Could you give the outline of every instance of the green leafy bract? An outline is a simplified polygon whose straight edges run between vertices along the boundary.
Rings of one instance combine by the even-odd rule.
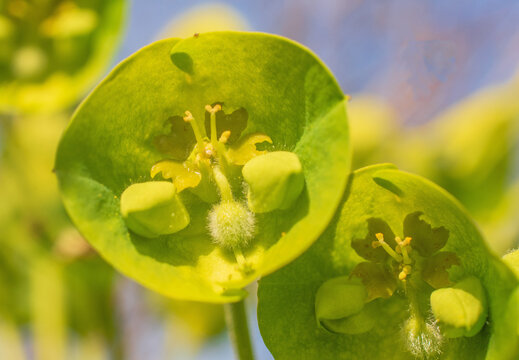
[[[59,146],[56,162],[56,171],[65,205],[75,224],[101,255],[119,270],[150,288],[168,296],[183,299],[213,302],[237,301],[245,295],[242,288],[259,276],[270,273],[291,261],[308,248],[319,235],[332,217],[345,186],[350,164],[350,155],[344,96],[330,73],[314,55],[297,44],[279,37],[254,33],[218,32],[204,34],[183,40],[171,39],[157,42],[141,50],[120,64],[95,90],[78,109]],[[272,141],[267,150],[291,151],[297,155],[302,165],[306,186],[292,208],[255,215],[255,236],[250,245],[242,249],[249,268],[246,272],[239,269],[231,251],[217,246],[212,242],[207,225],[207,218],[211,205],[187,188],[179,194],[191,218],[189,226],[177,233],[148,240],[128,231],[120,213],[119,196],[132,183],[151,181],[150,168],[168,156],[159,150],[179,155],[176,147],[156,147],[161,134],[173,138],[172,131],[183,126],[173,126],[172,117],[182,116],[187,109],[197,121],[205,120],[204,106],[219,103],[226,114],[234,114],[239,109],[244,109],[247,120],[241,139],[256,133],[266,134]],[[242,183],[232,183],[234,195],[244,200]],[[192,138],[181,143],[188,144]]]
[[[420,177],[399,171],[390,165],[377,165],[359,170],[352,174],[339,211],[329,227],[307,252],[291,264],[260,281],[258,311],[259,325],[265,343],[276,359],[298,359],[302,353],[307,359],[426,359],[516,359],[519,354],[519,345],[517,308],[517,295],[511,296],[519,282],[504,263],[488,251],[477,229],[457,202],[443,190]],[[436,266],[441,280],[432,282],[445,288],[447,280],[456,284],[472,276],[480,280],[488,299],[488,317],[483,328],[474,337],[447,338],[437,326],[431,312],[429,297],[435,288],[428,282],[430,273],[417,270],[430,260],[434,262],[439,253],[441,260]],[[317,325],[314,307],[318,290],[323,284],[331,279],[349,276],[352,280],[361,269],[375,284],[365,283],[367,290],[374,289],[380,291],[366,300],[365,309],[377,308],[374,315],[366,319],[376,323],[370,331],[368,327],[361,332],[351,336],[352,327],[343,322],[355,317],[341,319],[344,329],[338,327],[328,331]],[[396,263],[388,254],[386,260],[355,248],[353,240],[366,238],[369,233],[378,232],[389,241],[390,231],[397,236],[416,236],[409,242],[423,251],[412,248],[413,269],[404,280],[399,280],[394,270]],[[398,288],[390,295],[383,292],[389,283],[381,281],[379,270],[383,266],[388,269],[383,276],[393,276],[392,282],[398,282]],[[457,262],[453,262],[450,254],[455,254]]]

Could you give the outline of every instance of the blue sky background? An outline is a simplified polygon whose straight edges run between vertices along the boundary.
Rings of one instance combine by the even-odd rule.
[[[341,0],[279,0],[249,1],[232,0],[219,2],[232,6],[244,15],[253,30],[282,35],[298,41],[312,49],[332,70],[347,94],[366,92],[380,95],[394,106],[405,122],[418,123],[425,122],[440,110],[464,97],[469,93],[486,85],[506,80],[515,72],[519,59],[519,0]],[[131,2],[126,37],[117,59],[122,59],[154,40],[159,32],[172,18],[197,5],[208,4],[206,1],[155,0],[151,1],[135,0]]]

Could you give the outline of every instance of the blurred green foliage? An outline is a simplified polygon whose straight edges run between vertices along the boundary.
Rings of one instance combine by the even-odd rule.
[[[2,0],[0,4],[0,112],[31,113],[53,112],[73,105],[94,83],[110,61],[121,33],[123,19],[126,5],[124,0],[56,0],[29,1],[23,0]]]
[[[519,226],[515,218],[518,209],[519,191],[519,103],[516,98],[519,91],[519,78],[517,77],[504,84],[485,88],[462,100],[423,125],[407,126],[400,124],[393,110],[381,100],[371,97],[352,97],[349,114],[352,128],[354,149],[354,163],[357,167],[382,162],[392,162],[404,170],[415,172],[434,181],[460,200],[482,227],[490,247],[500,254],[516,246],[519,240]]]
[[[70,115],[70,108],[97,79],[114,53],[121,33],[125,4],[122,0],[105,1],[0,1],[0,189],[2,196],[0,209],[0,358],[22,359],[27,357],[27,337],[37,359],[88,359],[105,358],[110,353],[115,358],[125,357],[121,342],[121,324],[116,318],[115,273],[89,246],[71,224],[61,204],[53,167],[56,145]],[[174,301],[161,298],[147,304],[165,321],[183,329],[183,340],[188,342],[195,353],[206,339],[220,332],[224,328],[223,310],[220,306]],[[172,337],[170,346],[183,348],[186,344]],[[229,18],[236,17],[236,26],[243,25],[230,9]]]

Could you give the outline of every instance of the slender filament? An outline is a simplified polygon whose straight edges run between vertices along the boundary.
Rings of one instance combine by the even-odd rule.
[[[379,246],[382,246],[385,251],[398,262],[402,262],[402,256],[401,256],[394,251],[384,240],[384,237],[382,233],[377,233],[376,236]]]
[[[190,123],[192,127],[197,143],[198,147],[199,154],[203,154],[205,147],[204,141],[199,128],[198,124],[193,116],[190,111],[185,111],[185,115],[183,118],[184,121]]]
[[[412,260],[410,258],[408,254],[408,246],[410,249],[410,241],[413,239],[410,237],[406,237],[403,242],[402,247],[401,245],[402,255],[404,260],[404,264],[411,264]]]
[[[213,107],[209,106],[211,105],[206,105],[205,109],[210,113],[210,121],[211,135],[210,133],[211,138],[211,142],[214,148],[216,149],[217,143],[217,138],[216,117],[216,112],[220,111],[221,109],[221,105],[217,104]]]

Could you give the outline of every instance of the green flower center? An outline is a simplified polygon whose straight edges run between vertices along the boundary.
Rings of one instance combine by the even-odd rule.
[[[165,149],[174,159],[164,159],[151,166],[150,174],[153,179],[160,173],[165,180],[171,179],[170,187],[157,185],[160,181],[149,182],[149,186],[136,187],[135,184],[125,190],[121,210],[130,229],[143,236],[154,237],[180,231],[189,225],[190,217],[178,195],[187,190],[196,195],[201,201],[212,205],[207,217],[207,225],[208,233],[214,243],[223,249],[232,250],[240,271],[247,272],[251,269],[242,250],[252,245],[256,232],[255,214],[287,209],[293,205],[304,187],[304,179],[301,164],[296,154],[284,151],[269,152],[257,149],[256,145],[263,142],[272,143],[270,137],[261,133],[253,133],[240,136],[245,127],[243,120],[244,109],[238,110],[229,115],[224,114],[220,102],[213,105],[206,105],[206,126],[201,126],[190,111],[185,111],[183,118],[173,117],[172,134],[159,136],[155,141],[159,149]],[[179,160],[188,147],[190,151],[184,161]],[[147,190],[164,192],[160,194],[143,194]],[[177,221],[178,214],[183,214],[182,222]],[[158,213],[165,218],[154,220]],[[186,131],[185,125],[191,128],[192,132]],[[231,129],[236,129],[237,134],[232,134]],[[149,199],[160,199],[160,201],[149,201]],[[218,129],[219,125],[225,129]]]
[[[455,284],[451,283],[447,269],[455,265],[461,265],[456,253],[440,250],[446,245],[450,232],[443,227],[434,228],[421,218],[422,213],[416,212],[407,215],[403,223],[404,237],[395,236],[390,226],[383,219],[371,218],[367,221],[368,233],[364,238],[352,240],[351,244],[356,253],[367,261],[359,262],[348,275],[330,279],[319,288],[316,297],[316,315],[320,326],[331,332],[349,334],[357,334],[371,330],[385,311],[385,307],[402,299],[391,298],[404,296],[408,305],[407,317],[402,320],[403,340],[408,350],[415,356],[425,358],[440,353],[444,337],[474,336],[481,330],[487,315],[484,291],[478,279],[469,277]]]
[[[376,234],[377,241],[372,242],[372,248],[382,247],[399,265],[400,271],[398,275],[399,280],[404,281],[411,272],[412,268],[411,264],[413,263],[412,259],[409,257],[409,253],[412,249],[410,244],[412,239],[411,237],[407,237],[403,240],[399,237],[395,237],[395,241],[397,244],[396,248],[394,249],[384,241],[384,236],[381,232]]]
[[[205,132],[205,128],[200,127],[190,111],[186,111],[183,120],[191,126],[196,142],[190,156],[178,173],[171,171],[172,162],[168,161],[162,161],[152,167],[151,173],[153,177],[161,170],[164,177],[173,178],[176,183],[182,183],[180,191],[187,187],[198,187],[201,182],[205,186],[206,190],[199,194],[202,200],[213,198],[211,184],[215,184],[217,188],[219,199],[208,214],[208,228],[214,243],[223,248],[232,250],[239,267],[244,271],[248,271],[248,265],[241,249],[248,245],[255,235],[255,223],[254,214],[240,201],[236,201],[228,176],[233,173],[232,167],[237,165],[233,160],[232,153],[233,149],[228,147],[227,143],[231,135],[231,130],[224,130],[218,139],[216,115],[223,108],[219,103],[213,106],[207,104],[204,109],[210,114],[210,133],[208,138]],[[255,138],[249,138],[248,146],[241,152],[246,152],[245,157],[252,158],[265,152],[256,149],[257,142],[267,141],[272,142],[268,136],[261,134],[256,134]],[[166,172],[169,167],[170,173]]]

